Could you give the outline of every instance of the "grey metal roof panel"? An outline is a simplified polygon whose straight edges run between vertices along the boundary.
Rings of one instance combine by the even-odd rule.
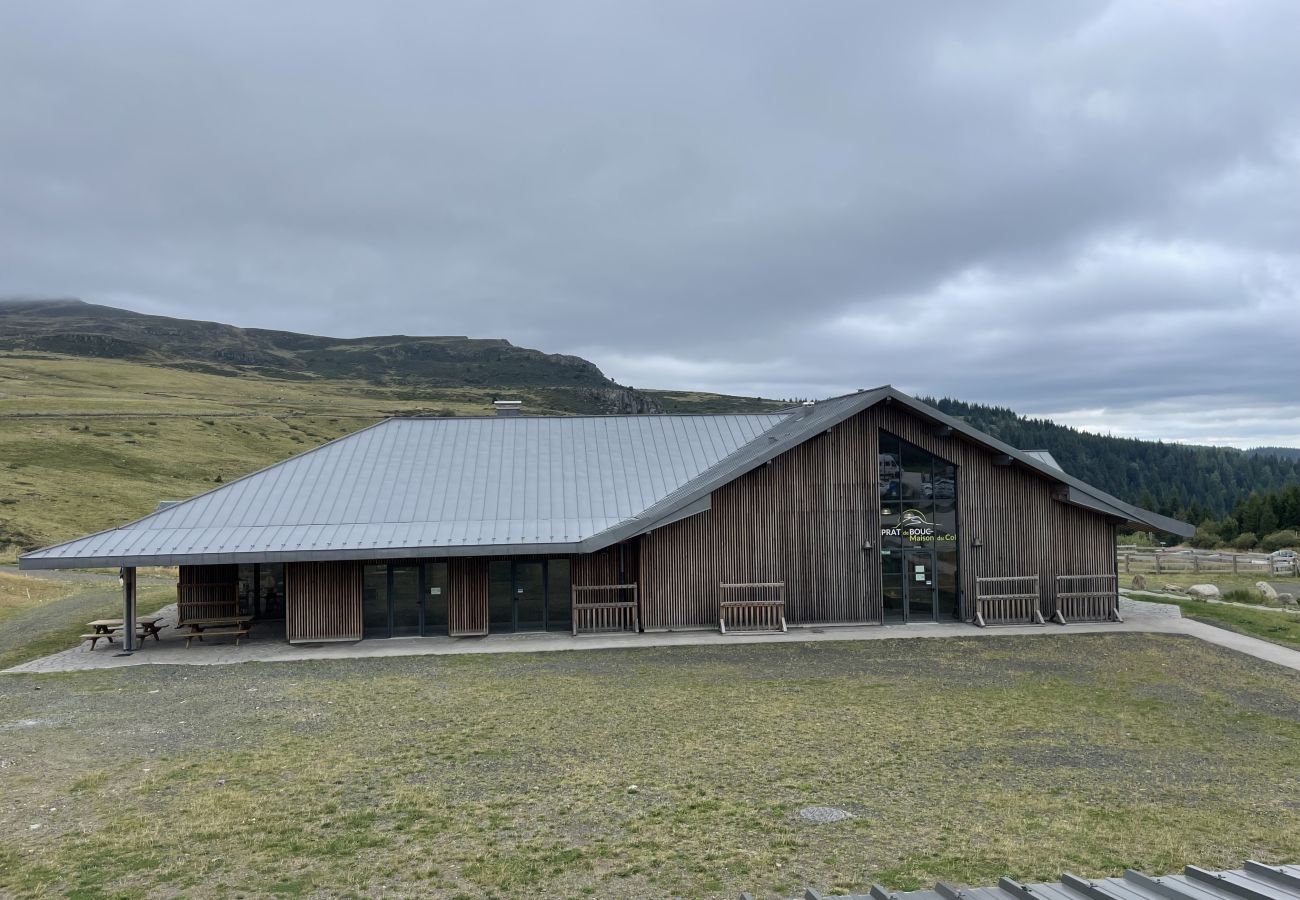
[[[1269,866],[1248,860],[1244,869],[1219,872],[1209,871],[1188,865],[1181,874],[1153,877],[1128,869],[1123,876],[1085,879],[1064,872],[1060,882],[1022,884],[1004,877],[996,887],[964,887],[941,883],[931,890],[892,892],[877,885],[867,894],[836,895],[822,894],[810,888],[804,894],[805,899],[835,897],[839,900],[1032,900],[1037,897],[1046,900],[1300,900],[1300,865]]]
[[[116,528],[24,555],[24,568],[82,565],[166,564],[204,556],[258,558],[258,554],[313,554],[340,550],[401,551],[426,548],[577,546],[578,542],[633,517],[783,420],[783,414],[763,415],[390,419]]]

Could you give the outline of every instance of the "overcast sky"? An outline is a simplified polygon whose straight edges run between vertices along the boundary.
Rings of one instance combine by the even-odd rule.
[[[381,333],[495,335],[544,350],[582,354],[624,384],[813,398],[889,382],[907,391],[998,404],[1101,432],[1237,445],[1300,444],[1300,9],[1296,0],[921,3],[620,0],[525,2],[48,1],[0,5],[0,295],[71,296],[155,313],[345,336]]]

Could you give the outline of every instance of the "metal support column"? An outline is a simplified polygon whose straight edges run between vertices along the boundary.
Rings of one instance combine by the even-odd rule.
[[[137,571],[134,566],[121,568],[120,573],[120,578],[123,590],[123,619],[122,642],[122,655],[128,655],[136,651],[136,617]]]

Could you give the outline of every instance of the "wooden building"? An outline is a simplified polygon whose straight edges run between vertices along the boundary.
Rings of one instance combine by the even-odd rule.
[[[199,618],[230,610],[282,623],[288,641],[318,642],[429,635],[474,636],[492,631],[734,629],[897,622],[1071,620],[1115,615],[1115,528],[1121,523],[1188,536],[1191,526],[1129,505],[1067,474],[1044,452],[1021,452],[888,386],[765,415],[545,417],[390,419],[117,528],[26,554],[22,568],[177,565],[180,616]]]

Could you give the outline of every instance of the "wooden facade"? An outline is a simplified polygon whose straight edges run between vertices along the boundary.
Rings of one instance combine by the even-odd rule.
[[[488,557],[466,557],[449,559],[450,594],[448,598],[448,629],[451,636],[475,636],[488,634],[489,628],[488,605]]]
[[[792,624],[879,623],[883,616],[880,559],[881,504],[878,495],[879,433],[882,429],[958,466],[958,547],[963,620],[973,617],[977,577],[1038,575],[1043,616],[1052,614],[1056,575],[1114,573],[1114,520],[1053,499],[1050,480],[1023,468],[1000,464],[1000,455],[891,404],[877,404],[713,492],[712,509],[644,535],[640,540],[640,586],[645,629],[711,627],[716,621],[720,582],[785,581],[787,620]]]
[[[864,410],[712,492],[710,509],[595,553],[569,556],[572,587],[635,584],[638,608],[634,617],[643,630],[718,628],[722,584],[783,584],[783,619],[792,625],[881,622],[883,618],[881,563],[881,502],[879,494],[879,439],[882,430],[956,466],[957,551],[962,619],[973,619],[978,578],[1034,577],[1041,586],[1039,604],[1043,617],[1055,612],[1058,575],[1114,575],[1115,519],[1067,503],[1053,495],[1053,481],[902,406],[885,402]],[[289,562],[285,568],[286,630],[290,641],[358,640],[362,635],[362,562]],[[500,556],[442,558],[448,565],[448,632],[455,637],[489,633],[489,563]],[[236,566],[182,566],[178,596],[196,601],[212,593],[237,600]]]
[[[344,561],[340,562],[307,562],[287,563],[285,567],[285,594],[286,634],[290,642],[358,641],[362,636],[362,566],[360,562]]]

